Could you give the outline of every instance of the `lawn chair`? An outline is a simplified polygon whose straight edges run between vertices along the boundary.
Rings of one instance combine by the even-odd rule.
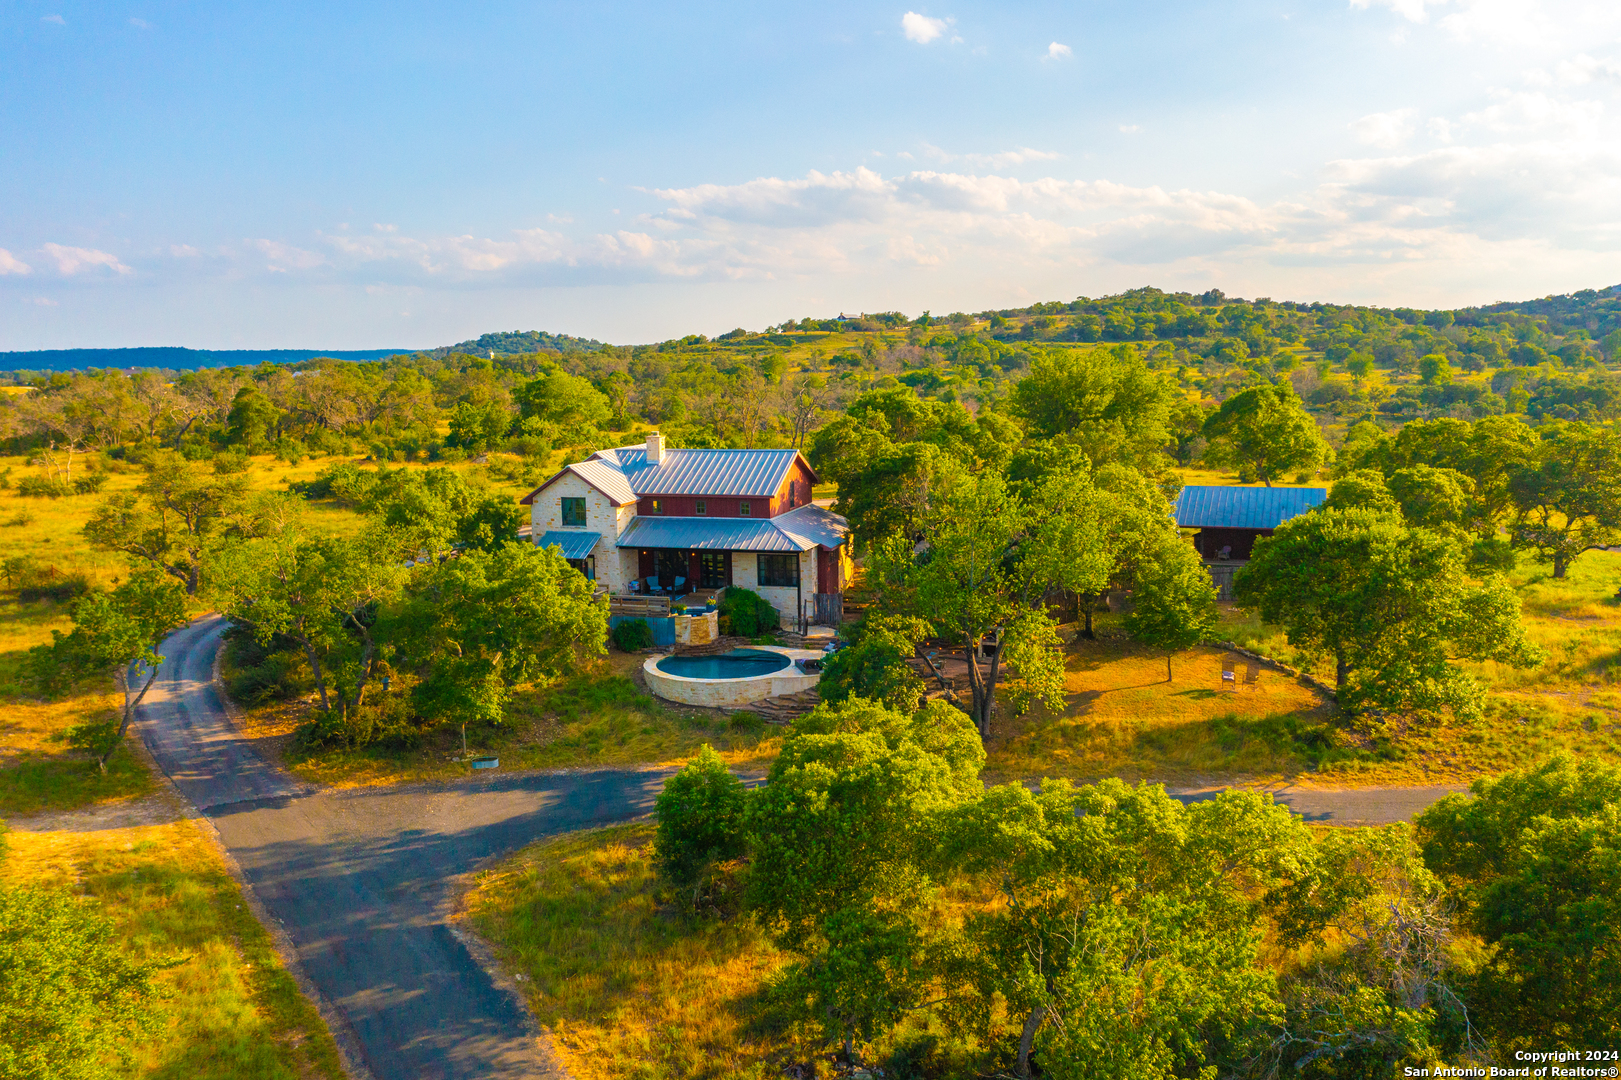
[[[646,577],[646,592],[649,594],[659,594],[663,591],[658,584],[658,579],[656,575]]]
[[[1221,675],[1222,685],[1221,689],[1224,691],[1237,692],[1235,662],[1229,654],[1223,658]]]
[[[671,591],[673,595],[682,595],[682,590],[687,580],[683,577],[676,577]]]
[[[1257,687],[1260,668],[1255,661],[1251,661],[1246,664],[1244,675],[1243,685],[1247,688],[1253,689]]]

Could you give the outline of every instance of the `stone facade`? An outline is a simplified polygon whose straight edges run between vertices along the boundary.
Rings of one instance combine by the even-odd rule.
[[[817,571],[816,548],[799,553],[800,585],[798,591],[793,587],[762,586],[759,582],[757,554],[752,552],[737,552],[733,554],[732,584],[755,591],[778,611],[785,625],[795,620],[796,598],[803,599],[808,609],[814,604],[811,598],[817,590]]]
[[[602,537],[595,550],[596,580],[614,593],[626,593],[629,580],[637,572],[633,553],[626,572],[626,563],[615,543],[634,515],[635,505],[617,506],[603,492],[572,473],[565,473],[540,493],[531,506],[532,533],[537,539],[546,531],[569,531],[596,532]],[[586,523],[583,528],[562,526],[562,498],[583,497],[586,501]]]

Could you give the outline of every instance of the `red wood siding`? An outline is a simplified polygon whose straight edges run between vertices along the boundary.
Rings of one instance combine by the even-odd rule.
[[[733,497],[705,497],[706,507],[706,517],[739,517],[739,503],[745,500],[751,503],[751,518],[762,518],[772,516],[770,509],[774,500],[766,497],[756,497],[746,500]],[[655,497],[643,497],[638,500],[637,514],[651,516],[677,516],[686,517],[697,516],[696,507],[697,498],[686,496],[656,496],[663,508],[662,515],[654,515],[652,504]]]
[[[750,498],[752,518],[769,518],[810,503],[814,476],[803,460],[796,460],[785,476],[783,483],[774,495]],[[662,505],[662,516],[698,517],[696,509],[697,496],[670,495],[666,496],[645,496],[638,499],[637,514],[653,516],[652,503],[656,497]],[[704,497],[707,517],[739,517],[739,503],[744,500],[731,496],[721,497]]]
[[[813,483],[812,476],[807,466],[801,461],[796,461],[785,477],[782,485],[773,501],[776,508],[773,515],[782,513],[810,503]]]

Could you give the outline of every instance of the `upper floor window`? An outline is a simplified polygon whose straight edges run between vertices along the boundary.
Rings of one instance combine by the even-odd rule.
[[[707,514],[707,507],[706,500],[698,498],[695,502],[695,514],[701,516]]]
[[[751,515],[751,502],[747,500],[743,500],[739,502],[739,516],[747,517]]]
[[[662,500],[653,498],[650,502],[650,510],[652,514],[663,514],[664,510]]]
[[[561,524],[565,527],[583,527],[587,524],[586,499],[582,497],[562,497],[561,502]]]

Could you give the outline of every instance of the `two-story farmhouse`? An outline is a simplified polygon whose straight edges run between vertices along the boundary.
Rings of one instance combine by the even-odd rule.
[[[816,598],[841,595],[850,575],[849,530],[844,518],[811,502],[816,473],[796,449],[668,449],[656,431],[643,444],[599,451],[586,461],[568,465],[520,501],[531,507],[532,537],[539,546],[557,545],[573,565],[615,594],[635,594],[653,588],[677,595],[735,585],[756,591],[789,619],[830,606]]]

